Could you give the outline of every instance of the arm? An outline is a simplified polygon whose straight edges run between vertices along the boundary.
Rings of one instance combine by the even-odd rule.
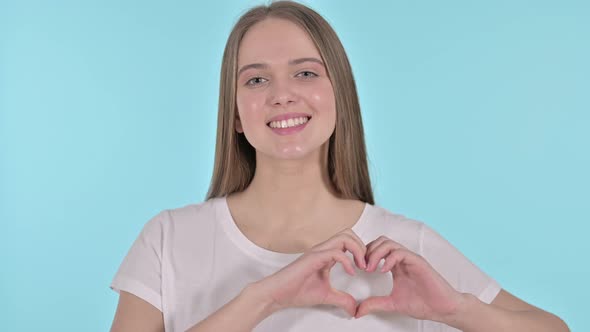
[[[362,241],[352,230],[348,229],[337,234],[331,238],[313,247],[293,262],[277,272],[263,279],[248,285],[238,296],[205,319],[191,328],[186,332],[199,332],[214,331],[235,332],[250,331],[270,315],[285,308],[294,307],[305,307],[320,304],[326,304],[339,306],[352,316],[355,312],[356,300],[349,294],[333,289],[328,278],[330,269],[337,263],[341,263],[348,274],[355,275],[353,264],[343,252],[348,251],[353,253],[357,266],[364,268],[364,259],[365,249]]]
[[[385,259],[381,272],[392,272],[395,284],[390,295],[372,297],[362,302],[359,306],[356,316],[358,318],[374,311],[396,312],[419,319],[440,322],[466,332],[486,332],[490,331],[515,332],[565,332],[569,331],[567,325],[556,316],[535,307],[521,300],[505,291],[501,291],[491,304],[486,304],[473,295],[456,291],[422,256],[408,250],[400,244],[385,237],[381,237],[367,245],[367,272],[374,272],[380,260]]]
[[[250,331],[263,320],[275,311],[270,306],[271,303],[261,296],[255,284],[251,284],[245,288],[231,301],[202,321],[190,328],[187,332],[221,331],[234,332]],[[138,331],[151,332],[164,332],[163,314],[159,310],[149,303],[134,295],[125,291],[121,291],[119,301],[111,329],[111,332]]]
[[[271,305],[272,303],[264,299],[266,298],[261,296],[257,288],[256,284],[251,284],[242,290],[239,295],[202,321],[190,328],[187,332],[225,331],[230,332],[243,332],[250,331],[271,314],[276,311]]]
[[[535,307],[502,290],[490,305],[481,301],[471,294],[464,294],[462,303],[458,308],[457,312],[446,319],[442,322],[466,332],[508,331],[527,331],[544,332],[569,331],[568,327],[559,317]]]
[[[331,288],[328,277],[330,269],[337,263],[341,263],[349,275],[355,275],[353,264],[343,251],[349,251],[353,253],[356,262],[364,269],[364,244],[352,230],[347,229],[310,249],[293,262],[277,272],[263,279],[248,285],[232,300],[206,318],[190,328],[186,332],[201,332],[214,331],[235,332],[250,331],[270,315],[285,308],[312,306],[318,304],[326,304],[339,306],[352,316],[355,312],[356,300],[350,295]],[[121,291],[120,300],[111,332],[136,331],[164,332],[163,316],[159,310],[147,302],[132,294]]]
[[[163,314],[157,308],[140,298],[132,294],[121,290],[118,304],[110,332],[136,331],[155,332],[164,332]]]

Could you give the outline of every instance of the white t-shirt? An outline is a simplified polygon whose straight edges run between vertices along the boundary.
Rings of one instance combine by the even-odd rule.
[[[225,198],[215,198],[202,203],[162,211],[147,222],[124,259],[110,286],[115,291],[127,291],[147,301],[164,313],[165,331],[184,331],[207,317],[232,299],[248,284],[270,275],[298,258],[302,254],[287,254],[270,251],[256,245],[241,232],[234,222]],[[455,248],[425,224],[388,211],[375,205],[366,204],[362,214],[352,229],[366,244],[383,234],[422,256],[458,291],[473,294],[486,303],[490,303],[502,289],[497,283],[474,265]],[[459,331],[443,324],[415,319],[391,313],[376,313],[358,319],[350,318],[341,308],[329,306],[284,309],[269,316],[255,328],[255,332],[298,331],[370,331],[374,332],[385,331]],[[350,293],[358,301],[373,295],[385,295],[390,293],[393,283],[390,273],[367,273],[359,269],[354,277],[345,272],[340,264],[335,264],[331,273],[332,287]]]

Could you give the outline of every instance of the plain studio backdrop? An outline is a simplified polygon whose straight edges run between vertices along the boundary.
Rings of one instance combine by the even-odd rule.
[[[590,186],[590,6],[588,1],[315,1],[304,2],[324,15],[338,33],[348,53],[357,82],[377,205],[431,225],[510,292],[562,317],[573,331],[589,331],[588,311]],[[213,168],[220,64],[226,38],[240,14],[262,1],[62,1],[0,1],[0,324],[3,331],[106,331],[110,326],[119,296],[108,287],[116,270],[146,221],[160,211],[203,201]]]

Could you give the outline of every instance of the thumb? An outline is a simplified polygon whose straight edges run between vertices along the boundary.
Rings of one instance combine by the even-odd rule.
[[[332,289],[327,296],[324,302],[326,304],[334,305],[343,308],[351,317],[355,315],[356,311],[356,306],[357,304],[355,299],[350,294],[334,289]]]
[[[374,296],[376,297],[371,297],[361,302],[359,306],[355,315],[355,318],[359,318],[372,312],[379,311],[391,312],[395,311],[395,306],[390,296]]]

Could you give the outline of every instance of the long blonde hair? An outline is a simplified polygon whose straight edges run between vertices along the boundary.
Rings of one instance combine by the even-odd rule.
[[[221,69],[217,132],[214,170],[206,200],[223,196],[246,189],[252,180],[255,172],[256,164],[255,150],[249,143],[243,133],[236,133],[235,122],[237,111],[236,97],[237,63],[239,45],[243,37],[251,26],[269,17],[285,19],[296,24],[309,34],[320,54],[325,65],[334,90],[336,110],[336,124],[335,129],[329,140],[328,153],[328,173],[335,191],[342,198],[359,200],[374,205],[373,194],[368,171],[365,142],[360,108],[353,74],[345,51],[338,37],[327,21],[313,10],[301,4],[290,1],[278,1],[270,4],[254,7],[241,16],[231,32],[225,47]]]

